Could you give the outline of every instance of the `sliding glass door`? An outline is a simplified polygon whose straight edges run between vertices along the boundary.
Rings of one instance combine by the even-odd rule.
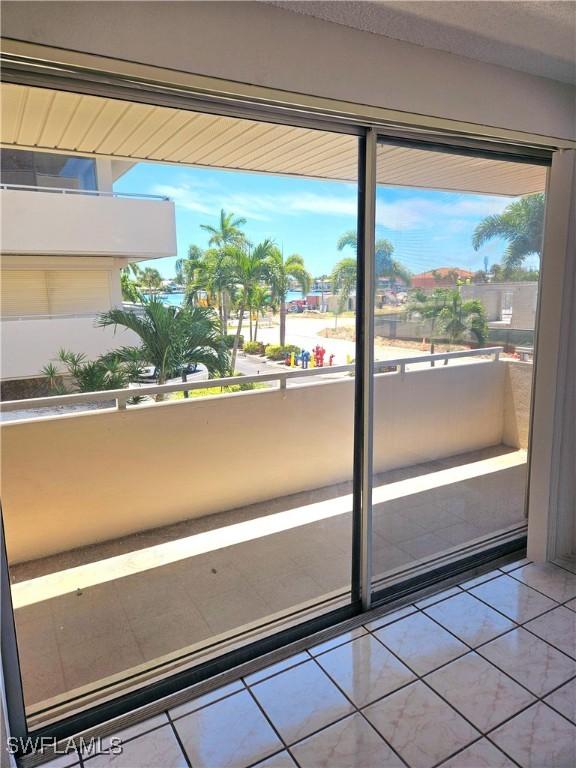
[[[84,707],[133,687],[148,685],[330,614],[351,616],[353,457],[354,440],[359,130],[325,130],[192,111],[43,88],[4,84],[4,98],[14,106],[29,105],[21,125],[5,124],[2,138],[4,234],[10,252],[3,262],[2,345],[10,377],[2,415],[4,521],[25,705],[32,726]],[[78,182],[88,164],[95,189]]]
[[[4,82],[3,97],[24,119],[3,124],[2,202],[6,251],[2,267],[3,400],[1,404],[3,512],[16,637],[3,630],[16,670],[7,686],[23,695],[22,719],[31,731],[66,718],[71,730],[82,712],[93,720],[153,700],[356,614],[382,598],[485,556],[521,546],[525,523],[531,389],[546,167],[539,161],[375,137],[378,129],[316,121],[313,116],[232,113],[174,102],[158,105],[102,93]]]
[[[383,139],[378,143],[376,166],[375,267],[373,321],[374,342],[373,411],[372,574],[375,593],[409,577],[429,574],[435,569],[492,547],[505,546],[525,535],[527,475],[534,344],[544,209],[545,165],[455,149],[433,148]]]

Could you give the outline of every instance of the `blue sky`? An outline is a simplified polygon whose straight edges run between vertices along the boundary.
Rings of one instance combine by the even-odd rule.
[[[216,225],[221,207],[247,219],[244,231],[254,244],[266,238],[274,239],[286,255],[297,253],[303,256],[310,271],[315,275],[330,273],[335,263],[345,254],[338,252],[336,245],[340,233],[356,227],[356,188],[355,184],[140,162],[115,183],[115,191],[168,195],[176,204],[178,255],[185,256],[189,245],[193,243],[203,248],[208,246],[208,236],[199,226],[204,223]],[[502,211],[513,198],[401,188],[379,187],[377,195],[377,236],[389,239],[395,247],[394,256],[415,273],[443,266],[481,269],[486,255],[490,264],[498,262],[506,246],[502,241],[492,241],[476,253],[471,246],[471,237],[477,223],[486,215]],[[141,263],[157,267],[164,277],[173,277],[175,257]]]

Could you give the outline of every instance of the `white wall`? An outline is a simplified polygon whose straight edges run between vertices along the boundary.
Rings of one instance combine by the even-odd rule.
[[[8,2],[3,3],[2,36],[221,78],[404,111],[568,138],[575,137],[574,89],[565,84],[357,30],[294,13],[257,2]]]
[[[147,529],[350,480],[352,471],[354,380],[336,382],[136,407],[128,410],[56,417],[35,421],[6,423],[1,426],[2,447],[3,509],[9,556],[12,561],[25,560]],[[479,362],[376,377],[375,387],[375,472],[379,472],[499,444],[503,438],[505,362]]]
[[[0,190],[0,205],[2,212],[2,225],[0,239],[2,253],[16,254],[52,254],[77,256],[84,254],[149,258],[173,256],[177,254],[174,204],[169,201],[105,197],[87,194],[63,194],[47,192],[12,190]]]
[[[47,363],[56,361],[61,348],[78,353],[83,353],[92,360],[105,353],[121,346],[137,344],[139,340],[131,331],[118,329],[115,334],[113,328],[95,328],[95,317],[87,317],[55,317],[47,319],[5,320],[0,321],[1,356],[0,375],[2,379],[17,379],[41,376],[41,370]]]

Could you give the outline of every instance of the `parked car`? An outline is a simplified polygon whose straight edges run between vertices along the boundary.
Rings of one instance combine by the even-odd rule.
[[[209,378],[208,370],[204,365],[197,363],[188,363],[182,370],[180,375],[169,378],[166,383],[177,383],[182,381],[182,374],[188,376],[188,381],[203,381]],[[128,385],[132,388],[136,388],[147,385],[158,384],[158,376],[157,369],[153,366],[147,366],[142,368],[141,373],[137,380]]]

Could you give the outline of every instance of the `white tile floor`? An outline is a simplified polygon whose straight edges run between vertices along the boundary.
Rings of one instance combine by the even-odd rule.
[[[432,768],[437,765],[446,768],[573,768],[576,764],[576,575],[552,564],[536,565],[520,561],[515,567],[507,566],[388,615],[370,621],[366,625],[182,705],[122,733],[125,748],[121,755],[73,756],[58,766],[81,763],[87,768],[249,768]]]

